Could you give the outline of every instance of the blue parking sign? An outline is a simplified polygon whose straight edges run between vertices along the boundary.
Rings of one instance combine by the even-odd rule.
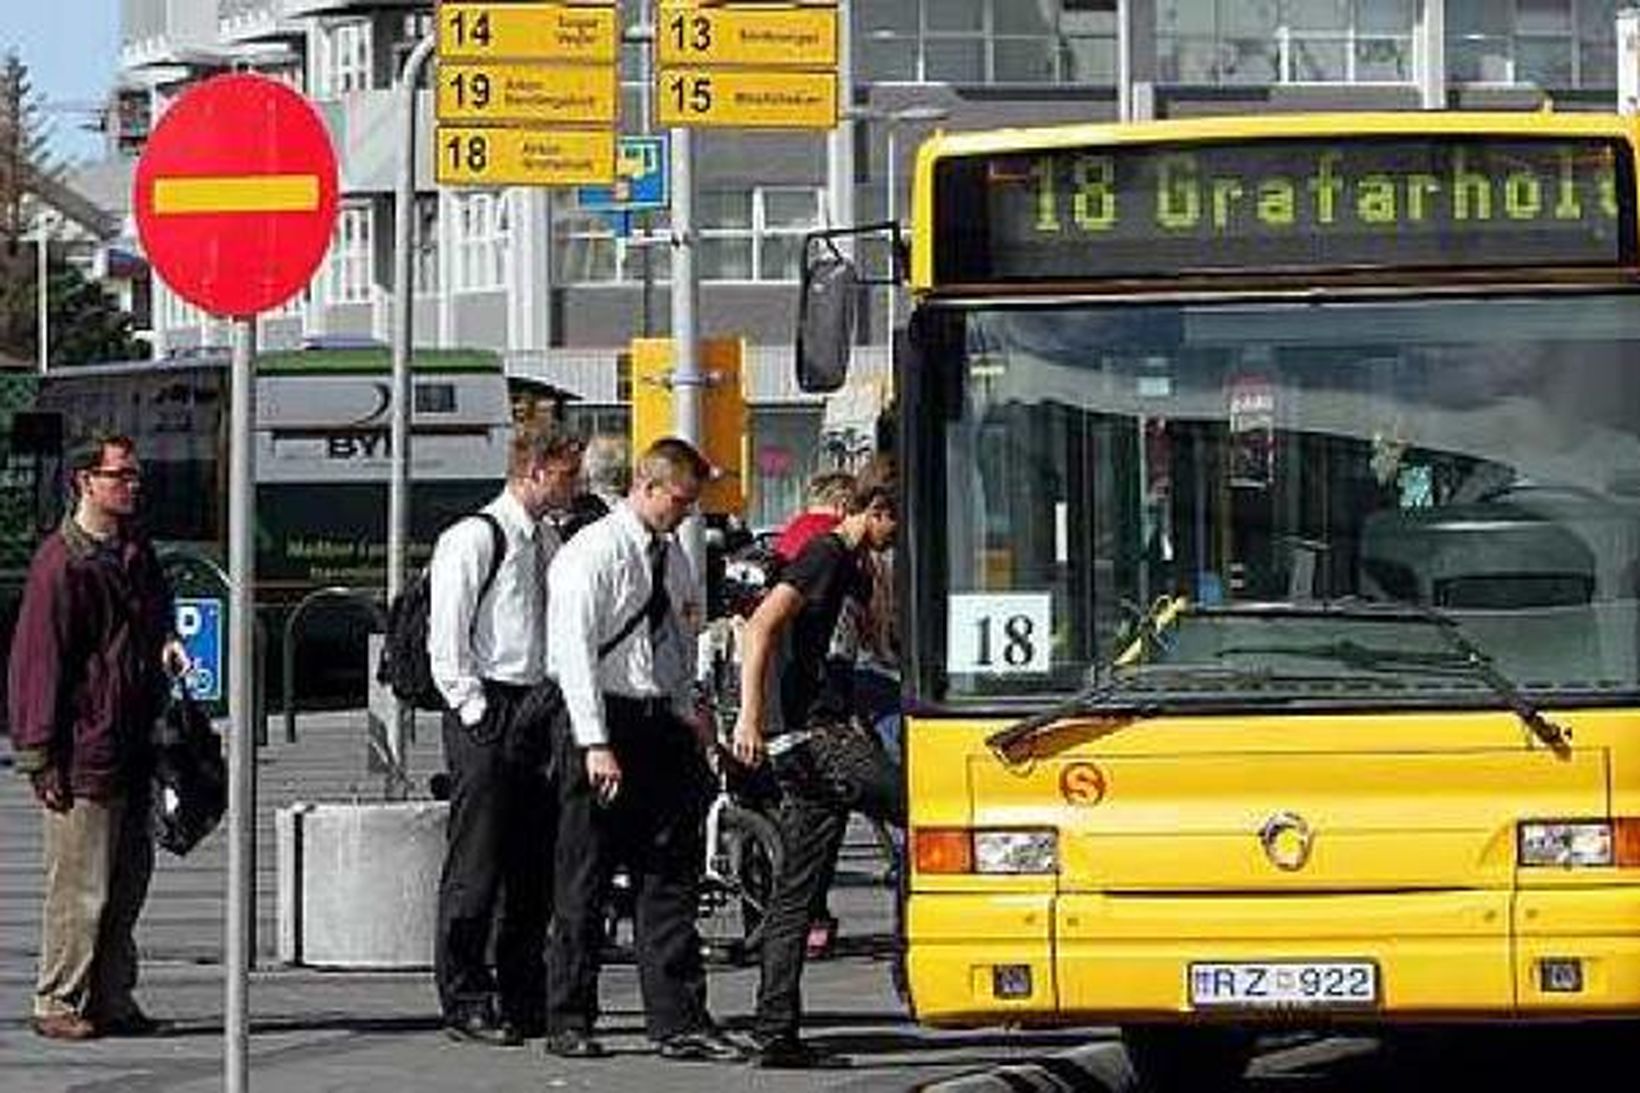
[[[217,598],[176,598],[175,603],[175,618],[177,631],[191,664],[186,680],[189,693],[201,702],[218,702],[222,696],[222,640],[223,602]]]

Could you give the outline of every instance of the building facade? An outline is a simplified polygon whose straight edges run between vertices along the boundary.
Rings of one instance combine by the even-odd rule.
[[[695,138],[701,333],[748,340],[747,390],[753,405],[754,523],[772,522],[796,503],[799,484],[814,467],[862,444],[887,361],[888,290],[877,289],[863,321],[858,388],[825,406],[792,390],[790,354],[801,238],[841,207],[862,223],[904,212],[914,145],[931,129],[1114,119],[1123,111],[1160,117],[1312,109],[1524,108],[1613,109],[1617,96],[1616,0],[847,0],[854,70],[847,108],[854,185],[841,203],[827,193],[828,141],[824,134],[705,132]],[[410,49],[432,29],[430,0],[123,0],[123,45],[112,142],[123,155],[135,152],[165,105],[192,81],[228,69],[252,69],[289,82],[313,98],[332,127],[345,194],[331,252],[306,294],[261,320],[261,344],[280,349],[323,338],[387,339],[392,293],[393,180],[400,148],[393,84]],[[602,217],[580,211],[567,191],[437,189],[426,152],[419,156],[414,237],[415,337],[418,345],[499,349],[511,369],[572,393],[582,428],[621,427],[625,346],[634,335],[667,333],[671,238],[664,213],[624,235]],[[155,284],[151,337],[158,356],[227,343],[227,329]],[[634,40],[623,47],[624,130],[642,131],[644,47]],[[627,26],[643,23],[646,3],[621,0]],[[865,258],[881,269],[885,249],[867,247]]]

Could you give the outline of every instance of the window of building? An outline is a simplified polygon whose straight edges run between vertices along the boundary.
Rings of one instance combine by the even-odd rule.
[[[820,225],[823,191],[816,187],[769,187],[701,190],[696,201],[697,240],[696,265],[698,278],[705,282],[797,282],[803,235]],[[595,214],[569,210],[555,216],[558,279],[565,284],[641,284],[644,256],[648,252],[652,282],[670,281],[670,251],[665,214],[653,214],[648,244],[641,232],[617,233],[608,218]]]
[[[820,224],[823,192],[816,187],[758,187],[704,192],[701,196],[700,250],[696,260],[702,281],[747,282],[797,282],[803,235]]]
[[[371,209],[368,205],[345,205],[339,210],[328,260],[325,302],[332,305],[365,303],[370,301],[373,287],[373,243]]]
[[[350,92],[369,89],[371,85],[371,23],[367,20],[350,20],[321,27],[317,34],[318,56],[317,78],[318,92],[321,97],[333,97]]]
[[[640,218],[634,215],[625,225],[628,230],[617,232],[611,220],[603,216],[578,210],[558,212],[555,217],[557,248],[557,278],[564,283],[579,284],[642,283],[645,276],[644,263],[649,262],[648,276],[653,284],[670,280],[670,246],[667,231],[669,220],[664,211],[649,214],[649,234],[645,236]]]
[[[395,27],[390,53],[392,78],[396,82],[408,58],[420,41],[435,32],[436,22],[432,11],[412,11],[404,14]]]
[[[510,283],[512,260],[510,202],[504,192],[460,194],[453,199],[454,221],[454,290],[459,291],[493,291],[503,289]]]
[[[1455,83],[1526,84],[1546,88],[1610,88],[1616,85],[1615,29],[1618,0],[1448,0],[1446,15],[1449,76]]]
[[[1296,83],[1402,84],[1413,81],[1412,38],[1417,16],[1417,0],[1214,0],[1200,3],[1165,6],[1158,8],[1157,39],[1159,78],[1168,83],[1218,85]]]
[[[1109,0],[858,0],[854,9],[857,62],[862,78],[873,82],[1040,83],[1114,77],[1115,5]]]

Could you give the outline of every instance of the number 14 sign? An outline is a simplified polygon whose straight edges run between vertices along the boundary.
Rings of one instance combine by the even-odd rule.
[[[1051,668],[1051,595],[1047,593],[957,593],[949,597],[947,668],[948,673],[989,674],[1046,674]]]

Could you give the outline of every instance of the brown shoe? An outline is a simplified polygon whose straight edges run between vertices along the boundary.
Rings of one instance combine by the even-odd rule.
[[[31,1024],[35,1033],[44,1038],[67,1041],[82,1041],[96,1038],[100,1033],[91,1021],[80,1015],[71,1013],[33,1018]]]

